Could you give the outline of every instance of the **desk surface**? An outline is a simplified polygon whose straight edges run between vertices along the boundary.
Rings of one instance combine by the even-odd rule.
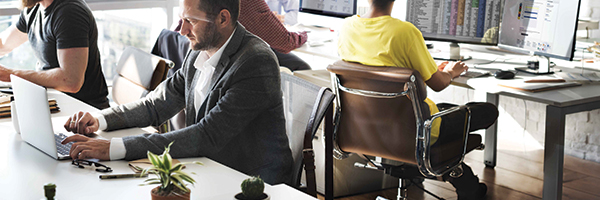
[[[22,140],[19,134],[14,132],[10,118],[0,119],[0,186],[2,193],[2,199],[41,199],[43,195],[43,185],[50,182],[56,183],[57,199],[150,199],[150,190],[157,185],[145,186],[137,186],[143,183],[144,178],[133,178],[102,180],[97,177],[101,174],[90,167],[83,169],[72,166],[70,160],[62,161],[57,161],[34,148]],[[202,156],[201,158],[192,158],[178,159],[183,162],[200,161],[205,165],[187,165],[186,172],[194,172],[198,175],[191,175],[197,182],[194,186],[190,186],[192,199],[233,199],[234,195],[241,191],[240,186],[241,182],[249,176],[244,174]],[[96,111],[96,109],[68,96],[56,91],[49,91],[49,98],[56,98],[62,112],[52,114],[55,130],[64,132],[63,124],[68,116],[76,111]],[[274,199],[316,199],[286,185],[265,186],[265,191]],[[131,173],[126,161],[103,161],[102,163],[112,168],[114,173]],[[102,137],[109,138],[142,133],[144,130],[136,128],[119,131],[100,133]]]
[[[592,102],[600,100],[600,88],[598,83],[586,84],[581,86],[557,89],[534,93],[516,90],[500,86],[498,84],[508,80],[495,79],[492,75],[487,77],[473,78],[460,77],[453,80],[453,85],[475,89],[481,91],[519,98],[541,103],[562,107]],[[330,74],[325,70],[302,70],[293,72],[295,75],[310,81],[320,86],[330,87]],[[478,69],[493,68],[488,70],[492,72],[498,69],[510,69],[516,67],[519,59],[523,59],[523,56],[519,56],[511,55],[510,57],[514,58],[512,62],[495,63],[487,65],[479,65]],[[481,47],[474,46],[472,52],[469,52],[473,57],[478,58],[495,59],[495,57],[500,57],[505,53],[487,51]],[[536,76],[520,73],[512,80],[519,79],[525,80],[534,77],[538,78],[541,76]],[[480,63],[484,63],[489,60],[479,59],[474,59],[466,62],[472,67]],[[573,69],[573,63],[566,63],[570,66],[555,67],[565,71],[581,70],[579,69]],[[476,50],[481,51],[483,52],[476,52]]]

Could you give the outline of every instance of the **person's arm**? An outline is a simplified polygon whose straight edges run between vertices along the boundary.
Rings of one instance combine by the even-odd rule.
[[[408,58],[411,68],[419,71],[423,79],[428,86],[435,91],[438,92],[446,88],[451,83],[452,79],[459,76],[467,67],[463,62],[445,62],[438,66],[436,64],[426,47],[422,34],[418,29],[412,25],[406,26],[407,33],[402,36],[408,38],[405,40],[399,40],[399,41],[408,43],[400,43],[408,47],[404,55],[397,55],[400,57],[404,57]]]
[[[125,159],[129,160],[144,157],[148,151],[159,153],[172,141],[177,141],[171,148],[172,157],[193,157],[211,155],[222,150],[229,142],[245,131],[251,121],[268,109],[273,109],[281,99],[279,73],[275,58],[261,54],[244,61],[236,61],[244,64],[234,73],[236,77],[231,77],[233,84],[229,87],[212,91],[207,99],[218,98],[216,103],[201,120],[182,129],[167,133],[124,137],[123,141],[127,150]],[[107,118],[110,128],[111,120]]]
[[[12,25],[5,30],[1,33],[0,34],[0,57],[1,57],[9,53],[15,48],[19,46],[28,40],[27,35],[27,34],[18,30],[15,25]]]
[[[283,8],[286,13],[285,14],[284,23],[288,25],[294,25],[298,23],[297,18],[299,10],[299,4],[298,0],[278,0],[280,1]]]
[[[113,138],[109,140],[95,139],[86,137],[83,135],[89,135],[99,130],[113,130],[131,127],[144,127],[161,122],[165,121],[173,115],[183,108],[185,101],[183,91],[185,81],[182,76],[184,69],[180,69],[171,77],[166,80],[162,83],[153,91],[148,94],[147,97],[140,101],[102,110],[98,113],[93,114],[85,112],[79,112],[72,115],[66,122],[64,126],[66,130],[77,134],[66,138],[61,144],[75,142],[70,151],[71,158],[98,158],[102,160],[116,160],[125,158],[126,153],[126,149],[122,138]],[[107,122],[107,116],[112,123]]]
[[[304,44],[307,40],[307,36],[306,32],[289,32],[285,27],[272,12],[264,0],[245,0],[240,2],[240,11],[239,22],[250,32],[256,35],[262,39],[274,49],[281,53],[288,53]]]
[[[47,87],[56,89],[60,91],[72,93],[78,92],[83,85],[88,59],[88,50],[87,46],[82,48],[57,49],[57,56],[60,67],[48,70],[40,71],[8,69],[4,69],[5,73],[1,73],[1,77],[0,80],[5,81],[10,81],[9,75],[13,74],[37,84]]]
[[[465,63],[461,62],[451,62],[453,63],[444,62],[439,66],[438,71],[433,74],[430,79],[426,81],[426,84],[432,89],[437,92],[441,91],[451,84],[453,78],[457,77],[464,71],[468,69]]]

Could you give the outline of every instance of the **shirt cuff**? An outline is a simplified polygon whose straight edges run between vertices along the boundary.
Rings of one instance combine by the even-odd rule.
[[[106,130],[107,126],[107,123],[105,118],[102,114],[98,113],[93,113],[92,116],[96,118],[97,120],[98,118],[99,126],[98,130],[102,130],[102,131]]]
[[[122,138],[112,138],[110,144],[109,154],[110,160],[117,160],[124,159],[126,154],[126,151],[124,143]]]

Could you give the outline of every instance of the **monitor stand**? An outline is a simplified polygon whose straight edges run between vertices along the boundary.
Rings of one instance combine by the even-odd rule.
[[[457,44],[459,43],[452,42],[450,45],[450,53],[437,53],[434,55],[432,55],[433,58],[437,60],[457,61],[464,61],[472,59],[472,57],[467,55],[468,56],[462,55],[460,53],[460,46]]]
[[[554,72],[550,67],[550,61],[549,57],[545,56],[536,56],[535,58],[537,57],[538,59],[532,61],[528,61],[527,67],[519,67],[515,68],[516,71],[523,72],[531,74],[538,75],[553,74]]]

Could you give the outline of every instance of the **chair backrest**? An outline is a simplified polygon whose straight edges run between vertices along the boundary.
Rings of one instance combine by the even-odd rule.
[[[312,140],[325,114],[325,112],[333,103],[335,96],[329,88],[320,87],[314,84],[282,71],[281,76],[281,84],[283,96],[284,111],[286,122],[286,131],[294,162],[294,166],[293,170],[294,174],[292,182],[293,186],[298,187],[300,183],[302,168],[306,168],[307,193],[316,197],[316,182],[314,172],[314,155],[312,151]]]
[[[337,122],[335,139],[338,146],[342,151],[381,157],[417,165],[415,148],[418,125],[430,116],[427,104],[423,101],[426,97],[426,88],[418,71],[410,69],[397,67],[376,67],[341,61],[337,61],[326,69],[335,74],[338,80],[331,80],[338,96],[336,108],[339,122]],[[340,87],[366,91],[375,91],[381,93],[405,93],[392,98],[374,98],[363,95],[352,94],[352,91],[344,90]],[[421,105],[413,105],[410,98],[416,98]],[[411,94],[406,92],[408,88],[412,88]],[[339,86],[335,83],[339,81]]]
[[[181,35],[177,32],[166,29],[163,29],[157,38],[157,39],[151,52],[153,54],[172,61],[174,65],[168,72],[168,77],[172,76],[174,73],[182,67],[186,54],[189,50],[189,45],[190,43],[186,36]]]
[[[143,51],[134,47],[127,47],[123,52],[117,64],[117,75],[114,76],[112,90],[113,100],[118,104],[123,104],[138,100],[138,99],[143,97],[149,92],[153,90],[166,78],[168,70],[172,62]]]

